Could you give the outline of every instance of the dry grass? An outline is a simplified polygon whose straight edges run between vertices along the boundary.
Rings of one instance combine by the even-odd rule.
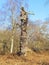
[[[5,55],[0,55],[0,65],[49,65],[49,54],[46,52],[39,54],[36,53],[32,51],[32,54],[31,52],[27,52],[26,55],[26,56],[21,55],[23,56],[18,56],[14,54],[14,55],[9,54]]]

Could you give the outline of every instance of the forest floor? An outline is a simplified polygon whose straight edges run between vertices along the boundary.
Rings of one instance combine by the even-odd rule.
[[[49,65],[49,53],[48,52],[36,53],[32,51],[32,53],[30,52],[26,53],[26,56],[22,56],[24,55],[20,56],[16,55],[12,54],[14,55],[9,54],[5,55],[0,55],[0,65]]]

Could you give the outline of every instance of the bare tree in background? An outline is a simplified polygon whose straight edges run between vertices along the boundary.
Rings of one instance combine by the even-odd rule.
[[[19,15],[19,14],[22,2],[22,0],[21,1],[15,0],[8,0],[8,6],[7,10],[10,11],[10,18],[12,26],[12,33],[11,42],[11,46],[10,53],[14,52],[13,51],[14,39],[14,35],[16,28],[15,30],[15,26],[16,18],[18,22],[17,16]]]
[[[21,0],[19,1],[19,0],[7,0],[7,3],[5,4],[5,6],[2,7],[6,9],[4,13],[7,13],[5,15],[6,16],[4,19],[1,20],[4,20],[4,19],[8,20],[9,23],[10,23],[10,26],[12,31],[12,36],[11,36],[11,49],[10,49],[10,53],[12,53],[13,52],[13,44],[14,44],[14,34],[15,34],[15,30],[16,30],[16,21],[18,22],[18,21],[20,21],[20,19],[18,19],[19,13],[20,13],[20,8],[21,8],[23,2],[26,3],[25,0]],[[7,17],[7,18],[6,17]],[[7,19],[8,18],[8,19]]]

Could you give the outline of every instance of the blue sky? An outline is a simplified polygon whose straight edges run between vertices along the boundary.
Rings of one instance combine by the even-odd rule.
[[[31,16],[31,19],[36,20],[40,19],[41,20],[45,20],[45,18],[49,17],[49,5],[47,5],[49,4],[45,5],[45,0],[29,0],[29,9],[30,11],[34,11],[35,15],[36,16]]]
[[[30,15],[33,16],[30,18],[34,20],[39,19],[43,20],[48,17],[49,17],[49,5],[45,6],[44,3],[45,5],[45,0],[27,0],[29,4],[29,9],[28,10],[32,12],[32,10],[35,14],[35,16]],[[2,8],[6,2],[8,0],[0,0],[0,9],[2,9]]]
[[[30,19],[34,21],[36,20],[40,20],[44,21],[45,19],[49,17],[49,4],[45,5],[45,1],[47,0],[27,0],[28,4],[29,4],[28,11],[34,12],[36,14],[34,16],[30,15]],[[0,11],[4,8],[1,8],[5,6],[3,5],[5,4],[7,0],[0,0]],[[6,26],[8,25],[8,20],[6,23],[3,24]],[[1,14],[0,12],[0,16],[4,15],[2,14],[4,13]],[[1,27],[1,22],[0,25]]]

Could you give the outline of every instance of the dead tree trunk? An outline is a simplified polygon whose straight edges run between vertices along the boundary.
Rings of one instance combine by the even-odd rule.
[[[14,19],[12,17],[12,33],[11,42],[11,46],[10,53],[13,53],[14,41],[14,36],[15,28],[14,23]]]
[[[24,53],[23,54],[25,53],[25,48],[27,45],[27,25],[28,19],[27,14],[22,6],[21,11],[20,17],[21,21],[21,29],[20,42],[20,54]]]

